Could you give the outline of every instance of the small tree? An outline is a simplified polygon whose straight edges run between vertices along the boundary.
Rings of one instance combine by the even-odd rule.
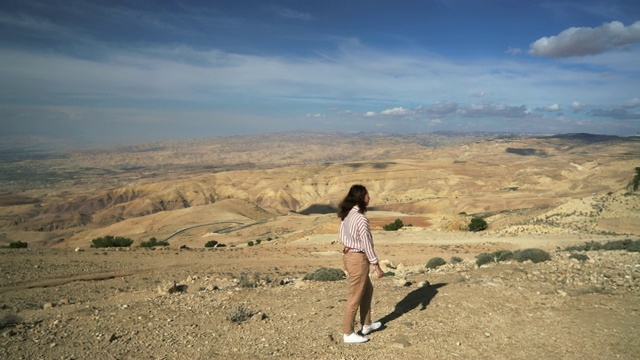
[[[488,226],[487,222],[482,218],[478,217],[473,217],[470,222],[468,226],[469,231],[471,231],[475,232],[485,230]]]
[[[28,247],[28,243],[20,241],[16,241],[18,242],[11,242],[8,247],[9,248],[13,249],[22,248],[26,248]]]
[[[167,246],[170,244],[166,241],[158,241],[155,237],[151,237],[149,241],[143,242],[140,243],[140,247],[150,247],[163,246]]]
[[[102,237],[93,239],[91,246],[93,248],[116,247],[126,247],[130,246],[134,240],[120,236],[116,237],[109,235]]]
[[[396,219],[395,221],[389,224],[383,226],[383,229],[386,231],[396,231],[403,227],[404,226],[403,222],[399,219]]]
[[[217,247],[215,246],[219,243],[215,240],[211,240],[207,242],[204,246],[208,248],[209,247]]]

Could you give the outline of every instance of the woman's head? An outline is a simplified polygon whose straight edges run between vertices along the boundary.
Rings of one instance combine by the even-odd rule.
[[[357,185],[352,186],[349,191],[347,197],[353,199],[358,206],[367,208],[365,207],[368,205],[369,199],[368,192],[366,188],[362,185]]]
[[[353,206],[358,205],[359,211],[364,214],[367,210],[370,198],[367,189],[362,185],[352,185],[348,193],[341,203],[340,203],[338,215],[343,221],[353,207]]]

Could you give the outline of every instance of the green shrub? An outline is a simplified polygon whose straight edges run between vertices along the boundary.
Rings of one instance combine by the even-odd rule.
[[[262,240],[258,239],[255,241],[256,246],[257,245],[259,245],[260,244]]]
[[[434,257],[429,260],[426,265],[425,268],[434,269],[438,268],[438,267],[446,264],[446,262],[443,258],[439,257]]]
[[[633,241],[629,239],[624,239],[626,240],[619,240],[607,242],[606,243],[602,245],[602,249],[605,250],[627,250],[632,245]]]
[[[91,247],[94,248],[117,247],[127,247],[134,243],[132,239],[119,236],[118,237],[114,237],[110,235],[93,239],[92,242]]]
[[[497,262],[506,261],[513,259],[514,255],[515,254],[511,251],[507,250],[499,250],[494,253],[495,257],[495,259]]]
[[[28,243],[20,241],[16,241],[18,242],[11,242],[8,246],[8,248],[14,249],[21,248],[26,248],[28,247]]]
[[[636,167],[635,169],[636,173],[632,181],[634,191],[638,190],[638,188],[640,184],[640,167]]]
[[[146,247],[151,248],[149,247],[164,246],[169,246],[169,243],[166,241],[158,241],[155,237],[151,237],[149,241],[143,242],[140,243],[140,247]]]
[[[567,251],[586,251],[599,250],[603,247],[600,243],[592,241],[579,245],[575,245],[569,246],[564,249]]]
[[[475,232],[485,230],[488,226],[487,222],[482,218],[478,217],[473,217],[470,222],[468,226],[469,231]]]
[[[215,240],[211,240],[207,242],[204,246],[208,248],[209,247],[217,247],[215,246],[219,243]]]
[[[627,251],[632,252],[640,252],[640,240],[635,240],[637,241],[632,242],[627,249]]]
[[[391,277],[395,276],[395,272],[389,271],[387,272],[385,272],[384,275],[386,277]]]
[[[488,263],[493,262],[495,262],[495,255],[492,253],[481,253],[476,256],[476,262],[477,266],[481,266]]]
[[[316,270],[312,273],[310,273],[304,276],[303,280],[326,281],[336,281],[345,279],[345,275],[343,269],[329,268],[325,268],[323,267]]]
[[[248,241],[247,245],[250,246],[254,246],[254,242],[252,241]]]
[[[396,231],[403,227],[404,226],[403,222],[399,219],[397,219],[393,222],[383,226],[383,229],[386,231]]]
[[[517,261],[522,262],[529,260],[533,262],[533,263],[537,263],[551,260],[551,257],[549,253],[541,249],[533,248],[529,248],[527,249],[518,250],[514,253],[514,257]]]
[[[625,240],[618,240],[607,242],[603,244],[593,241],[585,243],[581,245],[577,245],[569,246],[564,249],[567,251],[583,251],[606,250],[626,250],[632,252],[640,252],[640,240],[623,239]]]
[[[576,253],[572,253],[569,257],[571,259],[575,259],[581,261],[585,261],[589,260],[589,256],[585,254]]]
[[[233,306],[227,316],[227,320],[238,324],[243,322],[251,318],[256,313],[251,310],[243,304]]]
[[[455,256],[454,256],[450,259],[450,263],[455,264],[463,262],[463,259],[459,257]]]

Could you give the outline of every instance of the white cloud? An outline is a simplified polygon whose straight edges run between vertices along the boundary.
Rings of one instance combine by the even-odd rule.
[[[507,54],[514,55],[518,55],[522,53],[522,49],[518,48],[515,48],[509,47],[506,51]]]
[[[402,116],[406,115],[410,113],[410,111],[402,107],[396,107],[391,109],[387,109],[381,112],[382,115],[393,116]]]
[[[640,98],[634,98],[624,103],[623,106],[625,108],[633,108],[640,107]]]
[[[273,9],[277,15],[289,19],[306,21],[310,21],[312,18],[310,14],[308,13],[302,12],[287,8],[274,7]]]
[[[530,53],[537,56],[544,56],[556,58],[578,56],[592,55],[601,53],[615,49],[625,47],[640,42],[640,20],[629,26],[624,26],[624,24],[618,21],[613,21],[596,28],[582,27],[572,27],[563,31],[559,35],[540,38],[530,45]]]
[[[318,113],[313,114],[309,113],[305,116],[313,118],[325,118],[326,116],[322,114]]]
[[[443,116],[448,114],[455,113],[459,108],[458,104],[451,102],[447,102],[437,101],[431,108],[427,109],[427,113],[431,115]]]
[[[541,111],[553,112],[561,110],[561,108],[559,104],[551,104],[553,105],[546,106],[539,109]]]
[[[574,111],[578,111],[582,110],[585,106],[586,105],[579,102],[575,101],[573,103],[572,101],[571,107]]]
[[[637,53],[616,53],[601,57],[564,60],[562,64],[517,61],[511,58],[457,60],[420,52],[388,52],[352,42],[330,55],[304,58],[240,54],[216,50],[200,50],[187,45],[128,48],[112,47],[107,43],[92,44],[109,56],[80,58],[62,53],[35,49],[31,51],[3,48],[0,65],[0,82],[12,94],[3,98],[6,104],[14,99],[35,104],[50,104],[84,110],[74,116],[88,126],[112,115],[114,119],[124,118],[110,107],[130,107],[142,113],[153,107],[178,111],[194,108],[202,109],[204,119],[207,112],[220,108],[235,109],[225,114],[225,120],[240,117],[264,120],[264,129],[276,128],[270,124],[308,114],[311,119],[321,114],[314,113],[319,107],[352,110],[332,111],[336,130],[371,122],[339,122],[350,116],[381,119],[379,124],[405,116],[421,126],[433,118],[452,126],[456,125],[455,117],[522,118],[532,113],[526,106],[510,106],[530,101],[536,104],[570,104],[575,97],[590,104],[599,103],[603,107],[637,95]],[[496,103],[468,106],[469,94],[478,89],[472,96],[488,98]],[[606,79],[593,68],[610,68],[618,72]],[[37,28],[37,21],[33,19],[19,19],[23,27]],[[280,114],[270,114],[268,109],[276,108],[283,109]],[[627,115],[619,112],[610,114],[616,118]],[[140,121],[143,116],[131,116],[132,121]],[[61,33],[67,30],[51,28],[52,32]],[[58,115],[71,119],[71,113]],[[415,104],[434,104],[424,108]],[[144,120],[152,122],[155,117],[149,116]],[[638,103],[638,99],[630,101],[629,106]],[[384,109],[387,103],[397,107]],[[105,116],[95,117],[99,111]]]
[[[467,117],[493,117],[516,118],[520,118],[524,117],[528,114],[526,106],[523,105],[519,106],[511,106],[503,104],[488,103],[484,104],[473,104],[466,108],[460,110],[459,113]]]

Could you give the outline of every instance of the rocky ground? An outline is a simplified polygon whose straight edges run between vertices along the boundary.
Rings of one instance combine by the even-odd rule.
[[[476,267],[475,256],[482,252],[517,248],[536,241],[524,239],[511,243],[480,236],[466,241],[432,244],[380,238],[376,249],[393,275],[374,280],[374,317],[382,320],[386,327],[369,335],[368,344],[342,344],[341,321],[346,298],[345,281],[325,282],[301,280],[306,275],[321,267],[342,268],[339,246],[330,242],[263,243],[258,246],[214,249],[134,249],[127,251],[92,249],[32,249],[0,250],[0,359],[250,359],[275,357],[297,359],[458,359],[637,359],[640,347],[640,254],[624,251],[588,251],[588,261],[572,260],[562,246],[547,242],[542,247],[552,255],[552,261],[538,263],[510,261]],[[446,265],[434,270],[424,266],[435,254],[448,260],[455,255],[464,261]]]
[[[498,138],[421,135],[409,136],[306,134],[225,138],[103,149],[68,150],[35,157],[28,151],[3,164],[6,176],[0,185],[0,359],[256,359],[263,358],[310,359],[533,359],[636,359],[640,353],[640,254],[623,251],[588,251],[586,261],[570,259],[566,246],[593,241],[601,242],[640,237],[640,195],[630,187],[640,153],[634,138],[603,142],[582,138]],[[346,281],[321,282],[302,279],[319,268],[342,269],[335,206],[354,182],[364,182],[373,198],[369,216],[377,249],[390,275],[374,281],[374,314],[386,327],[370,335],[367,344],[342,344],[341,324],[346,298]],[[552,260],[539,263],[508,261],[477,267],[475,260],[479,253],[533,248],[548,250]],[[108,235],[133,238],[132,250],[89,249],[92,239]],[[489,227],[480,233],[466,231],[473,216],[486,217]],[[431,270],[424,267],[435,256],[448,260],[460,257],[463,261]],[[144,249],[138,246],[151,238],[170,240],[170,248]],[[400,218],[407,226],[396,232],[381,231],[384,226]],[[28,242],[28,249],[4,249],[15,241]],[[205,250],[204,245],[213,239],[228,247]]]

